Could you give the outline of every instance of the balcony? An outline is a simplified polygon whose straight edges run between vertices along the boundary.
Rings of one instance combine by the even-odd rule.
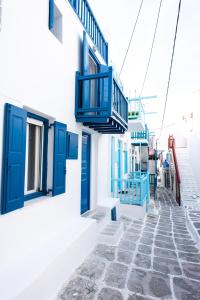
[[[141,131],[135,131],[131,133],[131,140],[132,138],[131,143],[134,145],[148,145],[149,137],[149,131],[147,127],[147,125],[145,125],[145,130]]]
[[[140,98],[136,99],[129,99],[129,103],[128,122],[128,127],[129,131],[136,131],[136,132],[145,130],[145,114],[143,106]]]
[[[94,16],[94,15],[87,0],[68,0],[83,26],[96,46],[99,52],[103,58],[106,63],[107,65],[108,63],[108,44],[105,39]]]
[[[139,176],[135,176],[129,179],[113,179],[113,195],[111,195],[115,198],[120,198],[120,204],[125,204],[143,206],[145,202],[146,203],[146,207],[148,210],[149,198],[149,174],[147,173],[143,173],[143,174]]]
[[[78,71],[76,74],[76,93],[75,114],[77,122],[81,122],[85,125],[101,133],[117,133],[122,134],[127,130],[128,126],[128,102],[121,89],[116,81],[113,77],[113,71],[112,67],[108,67],[108,71],[94,74],[86,75],[81,75]]]

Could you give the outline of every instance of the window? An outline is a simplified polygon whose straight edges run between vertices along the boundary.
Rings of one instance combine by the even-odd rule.
[[[42,191],[42,173],[43,165],[42,167],[43,154],[44,132],[44,127],[43,122],[33,119],[29,118],[27,119],[26,142],[26,152],[25,175],[25,195],[28,194],[35,192],[39,192]]]
[[[97,81],[96,80],[92,80],[91,83],[90,90],[91,88],[90,101],[90,107],[95,107],[95,103],[96,105],[98,95],[96,95],[97,87],[96,89],[97,83]],[[89,54],[89,74],[96,74],[98,71],[98,65],[94,58]]]
[[[56,38],[62,43],[62,15],[59,10],[55,4],[53,0],[50,0],[49,3],[49,29]]]
[[[46,193],[46,171],[47,165],[46,161],[47,157],[47,130],[48,132],[47,120],[35,115],[28,113],[28,116],[26,126],[26,146],[25,169],[25,176],[24,191],[25,199],[27,200],[35,196],[39,196],[41,193],[44,194]]]
[[[53,196],[65,193],[66,175],[66,133],[67,125],[56,121],[49,126],[49,120],[38,115],[26,111],[26,110],[7,103],[5,104],[4,127],[3,155],[2,160],[3,164],[2,177],[2,184],[1,188],[2,192],[1,203],[1,213],[4,214],[23,207],[24,205],[24,201],[47,194],[47,163],[48,141],[48,132],[49,128],[54,136],[53,145],[53,156],[49,163],[53,165],[52,175],[52,186],[50,183],[50,190]]]

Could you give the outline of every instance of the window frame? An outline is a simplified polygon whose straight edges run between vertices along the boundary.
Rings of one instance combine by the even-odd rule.
[[[97,73],[99,73],[100,69],[100,65],[101,65],[99,60],[95,54],[95,53],[89,44],[89,48],[88,55],[89,56],[90,56],[97,66]],[[89,63],[89,58],[88,56],[88,61]]]
[[[34,119],[43,123],[43,136],[42,155],[42,167],[41,182],[42,190],[38,192],[36,192],[25,194],[25,184],[26,180],[24,183],[24,201],[30,200],[38,197],[43,196],[47,194],[47,167],[48,147],[48,134],[49,124],[49,120],[45,118],[30,112],[27,112],[27,119],[29,118]],[[26,151],[26,156],[25,165],[27,162],[27,148]],[[26,178],[26,173],[25,176]]]

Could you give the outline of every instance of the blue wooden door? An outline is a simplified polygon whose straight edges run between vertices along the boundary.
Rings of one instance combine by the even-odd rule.
[[[82,133],[82,157],[81,176],[81,215],[90,209],[90,135],[86,133]]]

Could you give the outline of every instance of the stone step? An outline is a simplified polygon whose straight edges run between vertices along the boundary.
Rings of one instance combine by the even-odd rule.
[[[111,214],[109,210],[105,208],[104,209],[100,208],[101,209],[97,208],[97,209],[86,212],[82,217],[89,218],[96,220],[98,227],[97,225],[98,232],[102,231],[104,227],[106,227],[109,223],[111,220]]]
[[[119,221],[112,221],[99,233],[98,237],[98,241],[101,243],[107,243],[112,245],[116,245],[119,241],[124,231],[123,223]]]

